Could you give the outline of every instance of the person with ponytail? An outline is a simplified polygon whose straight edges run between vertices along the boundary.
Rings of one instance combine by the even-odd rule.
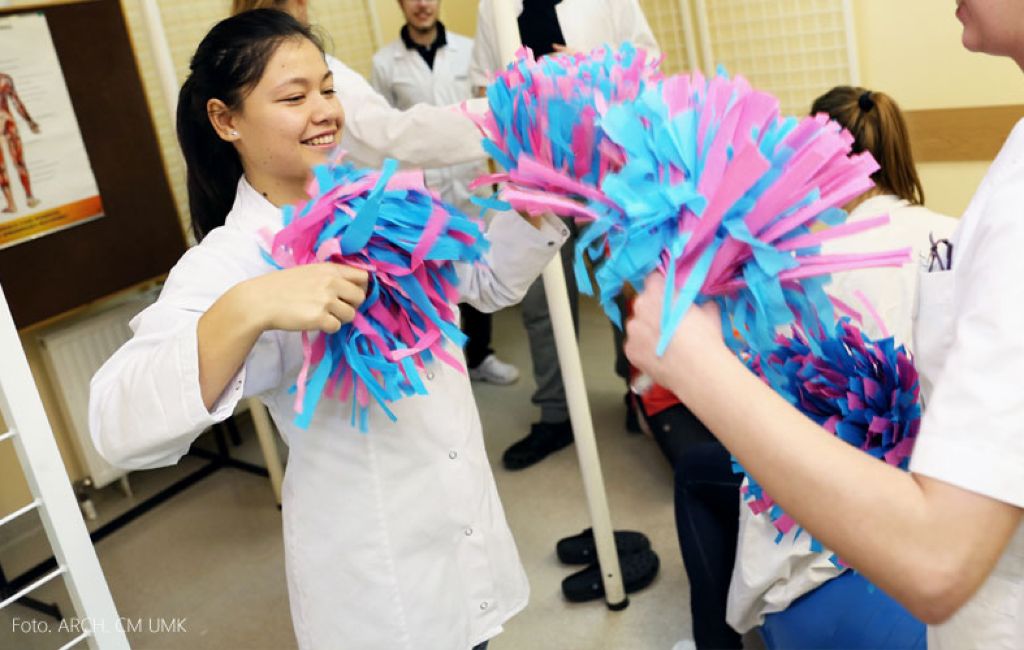
[[[951,238],[958,222],[954,218],[934,212],[925,207],[924,193],[914,162],[907,125],[898,104],[887,93],[847,86],[837,86],[819,97],[812,103],[811,114],[826,114],[854,135],[853,152],[870,152],[880,166],[872,177],[876,186],[844,207],[849,213],[848,223],[885,215],[889,215],[890,223],[852,236],[840,238],[827,243],[823,252],[833,254],[888,250],[910,246],[914,262],[930,257],[931,242]],[[913,262],[898,269],[867,269],[835,274],[828,292],[859,311],[863,306],[855,295],[858,290],[870,299],[895,342],[912,349],[912,309],[916,292],[918,265]],[[870,318],[865,318],[861,329],[871,337],[880,338],[883,330]]]
[[[93,376],[88,418],[96,450],[113,465],[132,470],[176,464],[203,430],[231,415],[241,399],[258,396],[266,405],[290,448],[283,493],[285,563],[295,632],[300,649],[482,648],[528,600],[528,584],[502,509],[484,447],[480,419],[467,376],[439,362],[429,368],[429,394],[395,403],[396,423],[380,412],[371,414],[368,435],[358,430],[349,403],[324,399],[307,430],[294,425],[292,391],[303,361],[301,332],[335,332],[353,319],[372,279],[363,271],[328,262],[276,271],[261,257],[261,232],[283,227],[281,207],[303,201],[312,166],[325,162],[341,138],[345,119],[321,45],[306,26],[280,10],[253,10],[216,24],[197,47],[178,101],[178,134],[188,170],[189,198],[197,244],[174,266],[157,301],[130,322],[135,335]],[[486,234],[492,245],[484,263],[458,266],[460,299],[490,312],[519,300],[568,235],[553,216],[527,219],[510,212],[494,218]]]
[[[919,374],[924,410],[907,471],[882,463],[827,432],[751,373],[723,342],[721,314],[713,301],[689,310],[662,355],[657,354],[665,283],[657,274],[648,278],[627,327],[627,353],[636,366],[683,401],[785,512],[848,565],[926,624],[928,650],[1014,650],[1024,647],[1024,413],[1021,373],[1024,369],[1024,302],[1020,286],[1024,271],[1024,119],[1013,128],[948,242],[936,241],[918,267],[918,286],[914,309],[914,363]],[[963,25],[962,43],[968,50],[1008,57],[1024,70],[1024,3],[1017,1],[957,0],[956,16]],[[855,135],[868,133],[871,115],[886,101],[854,90],[856,108],[847,105]],[[889,177],[887,191],[901,192],[916,185],[911,178]],[[859,625],[869,629],[875,622],[863,617]]]
[[[346,114],[347,125],[341,143],[351,160],[362,166],[379,167],[385,158],[394,158],[404,165],[417,168],[434,168],[474,162],[482,163],[488,159],[482,148],[480,131],[464,113],[462,105],[440,106],[417,104],[405,110],[397,110],[357,72],[329,54],[325,57],[333,74],[338,97]],[[288,13],[304,25],[309,25],[309,0],[232,0],[232,15],[256,9],[274,9]],[[486,100],[466,101],[465,107],[478,112],[486,109]]]

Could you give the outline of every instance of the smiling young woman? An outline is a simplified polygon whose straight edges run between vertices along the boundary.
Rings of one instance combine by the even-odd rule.
[[[429,394],[396,402],[394,422],[381,412],[371,413],[367,435],[355,427],[350,404],[325,399],[307,430],[294,425],[292,388],[302,365],[302,331],[335,332],[353,318],[372,280],[362,271],[330,263],[274,271],[260,256],[260,231],[282,228],[281,206],[300,200],[312,166],[323,161],[343,133],[344,117],[323,52],[307,28],[285,12],[256,9],[216,24],[198,47],[179,97],[178,134],[187,165],[190,205],[198,244],[177,262],[157,302],[132,321],[134,336],[94,376],[90,398],[90,428],[98,451],[114,465],[136,469],[176,464],[203,429],[230,416],[241,398],[260,396],[290,447],[283,497],[285,558],[295,631],[300,648],[469,648],[482,646],[527,603],[528,587],[487,462],[478,412],[467,376],[441,362],[429,367]],[[554,216],[530,222],[511,212],[494,219],[486,234],[492,245],[484,264],[456,265],[460,300],[489,312],[517,302],[567,237]]]

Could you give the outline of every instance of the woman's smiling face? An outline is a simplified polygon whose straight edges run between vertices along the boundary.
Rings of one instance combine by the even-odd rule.
[[[290,39],[280,43],[268,62],[262,77],[244,98],[240,107],[226,118],[220,133],[235,143],[248,181],[260,191],[280,197],[283,192],[287,201],[304,199],[304,190],[311,168],[326,161],[328,155],[340,141],[344,120],[344,113],[334,90],[333,77],[320,50],[307,39]]]

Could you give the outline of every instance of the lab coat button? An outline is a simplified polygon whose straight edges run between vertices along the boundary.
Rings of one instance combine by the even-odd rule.
[[[480,603],[480,609],[482,610],[486,610],[488,607],[488,603],[485,601]]]
[[[464,532],[467,537],[472,535],[473,534],[473,530],[471,527],[467,527]]]
[[[458,456],[458,455],[457,451],[453,450],[451,450],[448,455],[450,459],[455,460]]]
[[[554,241],[551,241],[547,242],[547,244],[549,247],[553,247],[555,244],[555,242]]]
[[[427,375],[426,376],[428,380],[432,380],[435,378],[435,374],[431,371],[428,371]]]

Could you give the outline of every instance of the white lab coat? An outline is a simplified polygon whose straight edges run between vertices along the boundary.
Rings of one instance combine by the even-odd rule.
[[[955,238],[952,271],[921,273],[915,328],[916,361],[928,406],[910,464],[910,470],[1024,509],[1024,334],[1024,295],[1021,288],[1024,277],[1024,120],[1015,127],[966,210]],[[1020,527],[980,590],[945,624],[928,627],[928,650],[1018,650],[1024,647],[1024,526]]]
[[[504,516],[484,447],[480,421],[468,377],[440,362],[432,364],[426,377],[429,395],[404,398],[394,405],[396,423],[374,408],[367,434],[350,425],[350,404],[324,397],[308,430],[294,426],[293,395],[289,394],[302,360],[300,334],[273,330],[262,334],[242,368],[209,413],[199,391],[196,328],[199,317],[232,285],[271,271],[261,258],[258,231],[281,229],[281,213],[242,179],[228,220],[182,257],[170,274],[158,301],[131,321],[134,336],[96,374],[91,384],[90,429],[97,449],[111,463],[134,470],[176,464],[201,431],[230,415],[240,399],[257,395],[267,406],[290,449],[283,489],[284,544],[290,603],[298,644],[304,650],[377,650],[468,649],[499,633],[504,622],[527,605],[528,584]],[[489,312],[518,301],[568,235],[553,217],[537,230],[512,213],[492,220],[489,265],[459,265],[461,299]]]
[[[334,76],[334,84],[345,114],[345,124],[341,145],[349,154],[349,158],[360,166],[379,167],[385,158],[394,158],[407,167],[432,168],[487,160],[482,148],[480,132],[470,119],[464,115],[460,106],[437,106],[422,104],[411,106],[406,110],[397,110],[359,74],[334,57],[327,55],[327,63]],[[485,100],[477,99],[468,101],[467,107],[474,112],[483,112],[486,108]]]
[[[894,195],[884,194],[866,199],[851,212],[848,219],[850,223],[888,214],[891,223],[852,236],[826,242],[822,252],[833,254],[882,251],[912,246],[912,261],[899,269],[886,268],[866,269],[834,274],[828,292],[857,310],[863,317],[863,331],[876,339],[883,333],[854,294],[858,290],[869,299],[898,343],[911,348],[914,306],[920,260],[927,260],[930,252],[930,233],[936,239],[952,237],[958,222],[953,218],[933,212],[922,206],[914,206]],[[766,516],[754,516],[744,502],[741,506],[737,551],[728,597],[727,622],[741,634],[762,624],[766,614],[784,611],[793,601],[843,572],[831,563],[831,552],[815,552],[810,549],[810,537],[804,533],[796,540],[793,532],[776,544],[777,530]]]
[[[626,41],[655,55],[659,53],[659,47],[638,0],[562,0],[555,8],[566,46],[572,49],[585,52],[604,45],[618,46]],[[485,87],[489,82],[493,73],[505,66],[500,53],[491,7],[492,0],[480,0],[470,75],[471,81],[475,87]],[[523,0],[515,0],[515,15],[519,16],[523,10]]]
[[[433,68],[429,67],[417,51],[408,49],[402,39],[397,39],[377,52],[373,58],[372,86],[397,109],[406,110],[418,104],[453,105],[472,98],[472,90],[468,76],[473,43],[471,39],[447,30],[445,45],[436,51]],[[444,200],[454,205],[467,214],[476,215],[480,210],[469,201],[473,194],[468,185],[479,176],[487,173],[487,166],[481,162],[472,162],[448,167],[425,170],[425,178],[428,186],[438,192]],[[477,132],[477,140],[483,137]]]

